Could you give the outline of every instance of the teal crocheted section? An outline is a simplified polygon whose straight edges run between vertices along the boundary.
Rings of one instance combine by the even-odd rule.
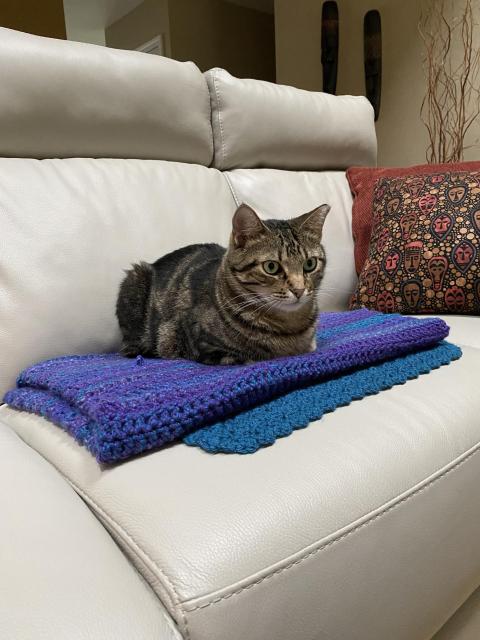
[[[247,454],[274,443],[276,439],[290,435],[295,430],[307,427],[311,422],[319,419],[326,413],[364,397],[406,382],[461,357],[462,353],[459,347],[443,341],[433,348],[403,356],[396,359],[355,371],[306,388],[294,391],[231,418],[191,433],[183,439],[186,444],[199,447],[211,453],[217,452]]]

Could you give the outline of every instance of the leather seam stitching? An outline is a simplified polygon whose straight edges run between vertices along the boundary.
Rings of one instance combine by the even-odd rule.
[[[173,634],[174,639],[178,637],[179,633],[179,629],[175,626],[171,616],[167,610],[159,608],[159,612],[169,629]],[[79,491],[79,497],[85,501],[94,504],[93,500],[85,494],[69,480],[65,478],[75,492]],[[144,581],[152,591],[159,604],[165,606],[161,599],[150,584],[145,575],[137,571],[142,581]],[[145,567],[147,572],[154,573],[154,572],[139,555],[135,553],[136,557],[141,564]],[[110,524],[105,515],[99,512],[98,517],[99,520],[104,526],[106,521]],[[118,541],[111,532],[110,534],[116,545],[118,545]],[[118,538],[122,537],[120,533],[116,532]]]
[[[185,637],[187,640],[190,638],[188,625],[182,605],[174,587],[170,579],[152,558],[148,554],[146,551],[139,547],[130,535],[122,526],[100,507],[92,497],[78,486],[69,478],[61,474],[73,488],[84,500],[92,505],[104,519],[122,535],[130,544],[131,549],[142,563],[155,573],[155,569],[166,585],[166,591],[169,595],[172,607],[178,610],[181,616],[185,632]],[[152,567],[148,567],[142,555],[146,557]]]
[[[264,576],[258,580],[235,591],[198,606],[191,609],[185,609],[188,614],[208,607],[237,595],[269,579],[286,571],[310,558],[319,552],[331,547],[382,517],[395,509],[418,494],[423,492],[429,488],[434,484],[464,464],[480,450],[480,443],[478,443],[473,451],[465,457],[425,484],[403,498],[399,501],[394,503],[371,518],[365,521],[338,537],[310,551],[296,560]]]
[[[172,640],[174,640],[178,637],[179,633],[179,632],[178,628],[176,628],[172,619],[168,613],[168,612],[161,608],[159,608],[159,610],[160,614],[164,620],[166,625],[173,635],[172,636]],[[160,599],[158,603],[162,605],[161,600]]]
[[[172,634],[172,640],[175,640],[178,636],[179,635],[178,630],[174,625],[172,620],[169,616],[165,610],[159,609],[161,617],[163,618],[167,627],[170,631]],[[161,605],[161,601],[159,601],[160,603]]]
[[[221,173],[224,177],[229,187],[231,193],[233,197],[234,201],[238,208],[239,205],[240,207],[240,202],[238,198],[235,190],[228,175],[224,172]]]
[[[81,498],[95,506],[104,517],[116,524],[102,509],[98,507],[93,499],[92,499],[72,481],[66,476],[56,467],[52,465],[59,474],[73,489]],[[159,608],[159,612],[162,618],[164,619],[167,626],[173,634],[172,639],[178,637],[179,630],[175,626],[173,621],[168,612],[161,608]],[[53,464],[31,445],[21,438],[17,432],[12,429],[11,430],[13,434],[32,451],[39,455],[44,460],[49,464]],[[187,636],[186,635],[187,640],[189,637],[187,621],[184,614],[183,608],[180,602],[177,602],[179,608],[180,608]],[[156,565],[145,552],[146,556],[155,567]],[[142,558],[136,554],[140,561],[145,564]],[[171,587],[178,600],[178,597],[173,587]],[[122,527],[117,525],[120,530],[123,531]],[[141,579],[145,580],[145,576],[141,576]],[[159,598],[159,604],[163,604]],[[1,407],[4,403],[0,403]],[[126,534],[127,537],[131,537]]]
[[[217,117],[219,125],[220,133],[220,137],[222,157],[222,164],[225,164],[226,152],[225,154],[224,134],[222,121],[221,114],[221,107],[220,92],[219,92],[216,79],[217,71],[215,70],[212,75],[213,79],[213,84],[216,97],[217,101]]]
[[[209,100],[208,101],[208,106],[209,134],[211,145],[211,159],[208,167],[214,167],[215,153],[215,148],[213,126],[213,117],[212,98],[211,94],[206,77],[203,73],[202,75],[203,79],[206,86]]]
[[[167,627],[172,634],[172,640],[175,640],[179,635],[179,631],[177,627],[175,627],[174,623],[168,612],[161,608],[158,608],[159,612]],[[158,599],[160,605],[164,605],[163,604],[160,599]],[[154,593],[155,597],[157,595]]]

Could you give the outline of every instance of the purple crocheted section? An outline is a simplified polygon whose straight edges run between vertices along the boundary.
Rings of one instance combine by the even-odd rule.
[[[116,354],[69,356],[49,360],[26,369],[20,376],[16,388],[6,394],[5,402],[14,407],[42,415],[65,429],[92,452],[100,462],[118,461],[174,441],[197,429],[225,419],[287,392],[329,379],[347,372],[433,346],[448,335],[448,326],[438,318],[418,319],[396,315],[385,315],[363,309],[351,312],[321,314],[317,338],[317,350],[313,353],[239,366],[212,366],[184,360],[128,359]]]

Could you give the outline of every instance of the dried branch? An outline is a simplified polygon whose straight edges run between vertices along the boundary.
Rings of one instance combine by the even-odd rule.
[[[463,159],[464,151],[473,145],[466,145],[465,139],[467,134],[480,115],[480,48],[473,45],[476,27],[472,5],[472,0],[462,0],[463,8],[459,16],[448,19],[447,4],[445,0],[427,0],[424,4],[418,28],[424,44],[423,62],[427,83],[426,92],[421,105],[421,118],[428,132],[429,144],[426,151],[426,158],[428,163],[456,162]],[[455,0],[455,7],[460,4],[459,0]],[[456,56],[460,61],[456,64]]]

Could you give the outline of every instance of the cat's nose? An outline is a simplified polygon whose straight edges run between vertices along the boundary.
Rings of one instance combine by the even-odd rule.
[[[292,293],[296,296],[297,299],[300,299],[303,294],[305,290],[305,288],[293,288],[295,289],[291,289]]]

